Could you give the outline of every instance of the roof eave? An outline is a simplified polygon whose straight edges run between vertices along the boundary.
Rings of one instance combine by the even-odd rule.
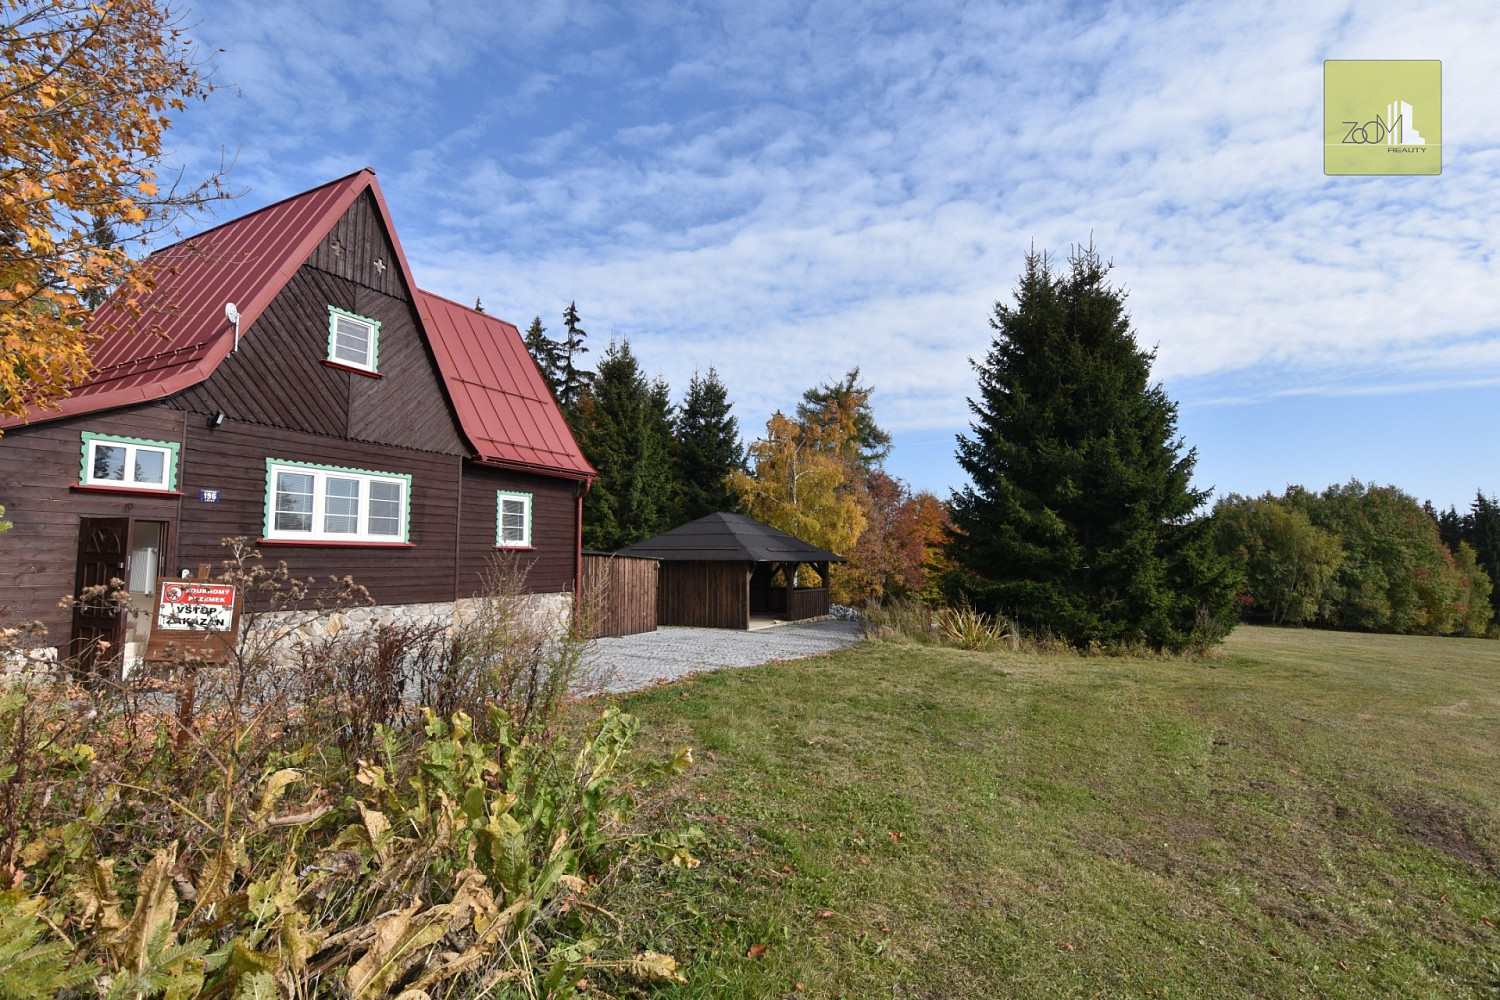
[[[538,474],[584,482],[591,482],[597,478],[597,472],[590,470],[589,472],[539,464],[508,460],[477,455],[470,458],[470,462],[483,467]]]

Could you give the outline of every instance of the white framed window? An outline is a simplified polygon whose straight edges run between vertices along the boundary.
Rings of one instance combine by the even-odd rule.
[[[411,476],[267,458],[266,539],[332,542],[404,544],[408,539]]]
[[[533,495],[529,493],[520,493],[505,491],[497,491],[497,518],[496,547],[530,548],[532,544],[532,511]]]
[[[82,461],[79,485],[128,489],[171,491],[176,490],[178,443],[114,437],[85,432],[82,436]]]
[[[378,372],[378,345],[380,322],[329,305],[328,361],[374,373]]]

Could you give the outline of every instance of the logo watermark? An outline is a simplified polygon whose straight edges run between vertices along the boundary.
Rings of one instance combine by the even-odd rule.
[[[1441,174],[1441,61],[1435,60],[1325,60],[1324,169],[1328,175]]]

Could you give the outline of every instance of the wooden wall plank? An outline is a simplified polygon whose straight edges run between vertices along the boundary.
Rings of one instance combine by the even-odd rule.
[[[658,581],[658,622],[664,625],[749,629],[749,586],[753,564],[748,562],[674,562],[665,560],[661,563]]]
[[[457,455],[468,450],[445,392],[439,370],[421,332],[417,313],[393,263],[394,253],[367,197],[352,207],[337,227],[243,336],[239,351],[225,359],[209,379],[174,396],[174,405],[206,417],[222,409],[229,419],[300,431]],[[379,321],[378,378],[330,367],[327,361],[329,305]],[[356,278],[369,268],[342,260],[362,254],[367,261],[379,258],[389,265],[380,280]],[[336,235],[350,248],[339,257],[325,251]]]
[[[485,577],[495,560],[510,553],[520,560],[526,573],[526,588],[535,594],[575,590],[576,495],[574,482],[545,476],[508,471],[466,463],[463,472],[463,525],[460,543],[457,590],[460,598],[471,596],[483,590]],[[498,490],[533,494],[532,550],[499,549],[495,546]]]
[[[143,520],[177,521],[178,499],[126,493],[97,493],[71,490],[79,482],[83,429],[110,435],[182,443],[184,415],[159,404],[122,411],[67,419],[31,427],[13,428],[0,437],[0,504],[15,527],[0,536],[0,623],[39,619],[48,628],[50,641],[67,644],[72,612],[58,608],[58,600],[73,596],[80,520],[85,517],[130,517]]]

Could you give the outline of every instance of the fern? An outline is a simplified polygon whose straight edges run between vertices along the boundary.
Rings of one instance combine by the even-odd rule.
[[[97,970],[90,964],[73,966],[71,959],[72,950],[68,943],[51,937],[48,925],[31,911],[32,902],[14,891],[0,894],[0,1000],[24,1000],[57,995],[60,991],[87,982]]]

